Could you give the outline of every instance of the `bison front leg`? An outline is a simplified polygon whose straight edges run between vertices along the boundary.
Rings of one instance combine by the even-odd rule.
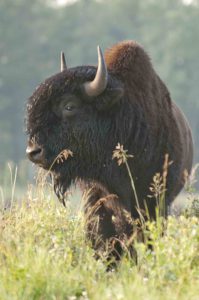
[[[109,260],[120,260],[121,256],[124,251],[128,249],[131,255],[135,256],[135,252],[132,246],[129,247],[129,241],[133,234],[134,228],[134,224],[130,214],[124,207],[121,203],[119,199],[116,195],[112,194],[107,195],[97,200],[95,200],[96,193],[92,194],[87,202],[85,211],[86,219],[86,225],[87,237],[91,240],[93,248],[96,250],[96,257],[105,257]]]

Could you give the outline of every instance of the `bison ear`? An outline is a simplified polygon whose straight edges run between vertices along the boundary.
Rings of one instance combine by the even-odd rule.
[[[99,111],[103,111],[111,109],[111,108],[119,102],[122,97],[124,93],[124,91],[122,87],[115,87],[113,88],[107,88],[107,89],[103,96],[101,96],[99,100],[97,102],[97,108]]]

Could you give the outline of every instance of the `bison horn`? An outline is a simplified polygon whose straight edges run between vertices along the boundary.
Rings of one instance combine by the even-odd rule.
[[[100,47],[98,45],[97,49],[98,53],[98,66],[97,70],[96,75],[93,81],[83,83],[83,87],[85,94],[91,97],[97,96],[101,94],[105,89],[107,85],[108,79],[108,74],[106,64]]]
[[[61,52],[61,72],[67,69],[65,58],[64,52]]]

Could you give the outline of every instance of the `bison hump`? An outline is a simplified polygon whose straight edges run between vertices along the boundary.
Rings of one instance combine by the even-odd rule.
[[[107,66],[110,71],[119,75],[123,77],[125,76],[129,77],[130,73],[138,79],[148,79],[154,72],[150,59],[148,55],[140,45],[135,41],[124,41],[114,45],[110,48],[105,51],[105,58]]]

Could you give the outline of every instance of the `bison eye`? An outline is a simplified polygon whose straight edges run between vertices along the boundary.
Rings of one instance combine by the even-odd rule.
[[[62,108],[63,117],[67,117],[75,115],[77,113],[78,109],[79,108],[78,103],[74,102],[67,102],[69,103],[65,103]]]
[[[69,111],[73,111],[71,110],[76,109],[76,106],[72,104],[67,104],[64,108],[64,110]]]

